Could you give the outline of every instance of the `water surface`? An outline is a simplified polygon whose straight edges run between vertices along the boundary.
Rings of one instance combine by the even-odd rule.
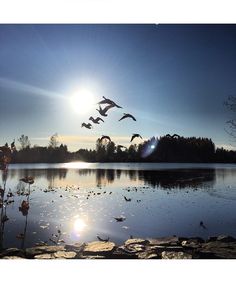
[[[200,236],[204,238],[224,233],[236,236],[236,165],[228,164],[186,164],[166,163],[162,164],[138,163],[66,163],[62,164],[12,164],[9,169],[6,188],[7,192],[10,190],[15,196],[7,198],[15,201],[6,205],[6,215],[9,219],[2,226],[3,230],[2,247],[27,247],[44,242],[50,244],[83,242],[96,240],[98,235],[103,238],[110,237],[110,240],[121,243],[132,235],[134,237],[157,237],[170,235],[185,236]],[[27,213],[22,213],[19,208],[23,200],[27,200],[28,185],[18,180],[26,176],[33,176],[36,180],[30,188],[29,202],[30,207]],[[114,217],[122,217],[126,219],[121,222],[117,222]],[[199,225],[200,221],[204,222],[205,229]]]

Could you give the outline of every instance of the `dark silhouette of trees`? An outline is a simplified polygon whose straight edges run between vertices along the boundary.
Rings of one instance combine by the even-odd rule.
[[[20,149],[23,150],[30,147],[31,144],[30,143],[28,136],[26,136],[23,134],[18,138],[18,142],[20,143]]]
[[[112,141],[102,140],[97,140],[95,149],[80,149],[75,152],[69,152],[67,147],[64,143],[59,145],[57,138],[58,138],[57,133],[50,138],[49,146],[47,147],[25,145],[30,143],[28,137],[23,135],[21,137],[21,148],[17,151],[16,149],[12,155],[12,163],[56,163],[74,161],[101,162],[179,162],[208,163],[216,162],[221,163],[236,163],[236,151],[229,151],[223,148],[215,148],[215,146],[211,139],[207,138],[187,137],[176,135],[173,137],[169,135],[163,136],[159,138],[153,137],[139,144],[140,145],[132,144],[126,148],[116,144]]]

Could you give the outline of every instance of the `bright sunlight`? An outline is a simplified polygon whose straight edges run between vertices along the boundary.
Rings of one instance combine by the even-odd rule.
[[[70,103],[72,107],[75,111],[76,112],[80,114],[84,114],[91,110],[94,106],[95,104],[95,100],[94,96],[89,90],[85,89],[80,89],[82,90],[79,90],[70,97]]]

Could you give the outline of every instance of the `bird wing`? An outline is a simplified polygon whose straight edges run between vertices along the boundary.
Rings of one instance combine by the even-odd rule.
[[[131,138],[131,142],[130,140],[131,143],[136,136],[134,134]]]
[[[110,109],[114,107],[114,106],[115,105],[111,104],[107,106],[103,109],[104,114],[105,113]]]
[[[124,119],[125,117],[126,119],[126,116],[122,116],[118,121],[120,121]]]
[[[98,117],[97,116],[96,121],[100,121],[104,122],[104,120],[102,118]]]

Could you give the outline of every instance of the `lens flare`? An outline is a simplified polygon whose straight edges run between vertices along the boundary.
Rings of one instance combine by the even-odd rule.
[[[145,143],[141,151],[141,157],[144,158],[145,158],[151,155],[156,149],[158,145],[159,140],[158,139],[158,138],[153,137]]]
[[[81,232],[85,229],[87,225],[86,224],[81,218],[77,218],[74,222],[74,231],[79,234]]]

